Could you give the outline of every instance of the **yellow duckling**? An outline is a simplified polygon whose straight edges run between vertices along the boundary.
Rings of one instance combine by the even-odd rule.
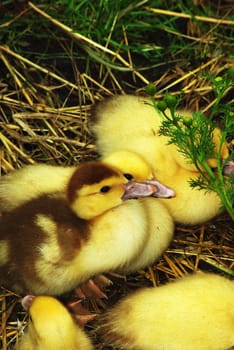
[[[151,102],[147,98],[128,95],[124,95],[111,98],[99,103],[94,111],[94,119],[91,128],[96,138],[96,142],[97,148],[101,155],[105,156],[112,152],[120,150],[126,150],[138,153],[149,163],[153,170],[154,175],[159,181],[164,183],[171,187],[175,190],[176,197],[169,201],[161,200],[168,208],[175,221],[186,224],[196,224],[204,222],[212,218],[220,212],[221,203],[219,197],[213,192],[207,192],[203,190],[192,189],[189,184],[189,180],[197,178],[199,175],[194,165],[187,162],[183,155],[179,152],[175,145],[168,145],[168,137],[159,135],[159,131],[161,124],[161,117],[150,104]],[[213,135],[216,148],[219,148],[220,130],[216,128]],[[222,150],[222,158],[228,158],[228,148],[225,144]],[[216,160],[212,157],[209,161],[210,166],[216,167]],[[192,112],[184,111],[179,111],[180,115],[190,116]]]
[[[59,301],[52,297],[48,296],[43,296],[33,297],[28,295],[22,299],[22,304],[29,313],[30,318],[26,333],[22,335],[22,339],[20,341],[18,350],[63,350],[67,349],[72,350],[92,350],[93,348],[91,342],[85,332],[79,328],[68,311]]]
[[[103,335],[103,339],[109,344],[121,347],[121,349],[144,350],[226,350],[234,345],[234,282],[220,276],[209,273],[197,273],[160,287],[154,288],[145,288],[137,291],[131,295],[127,296],[111,309],[106,312],[100,319],[100,331]]]
[[[0,221],[0,283],[5,286],[19,293],[45,294],[58,295],[70,290],[94,276],[103,272],[120,270],[130,271],[139,265],[137,258],[145,265],[154,260],[166,249],[173,235],[173,221],[166,208],[154,198],[149,198],[150,202],[146,204],[144,200],[128,200],[128,199],[161,194],[165,197],[168,192],[170,197],[173,192],[154,180],[145,183],[141,182],[128,181],[129,174],[124,175],[114,167],[102,162],[88,162],[78,166],[73,172],[64,191],[49,193],[44,193],[28,201],[24,202],[11,211],[5,212]],[[155,248],[149,245],[148,240],[155,242]],[[151,249],[151,253],[148,258],[146,252]],[[154,214],[159,207],[159,216]],[[150,208],[155,206],[155,211]]]

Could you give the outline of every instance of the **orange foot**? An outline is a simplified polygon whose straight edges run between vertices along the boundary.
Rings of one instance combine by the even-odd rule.
[[[103,275],[98,275],[93,278],[78,286],[75,290],[76,295],[80,298],[82,299],[89,298],[107,298],[106,294],[104,293],[102,289],[112,284],[111,280],[106,277]]]

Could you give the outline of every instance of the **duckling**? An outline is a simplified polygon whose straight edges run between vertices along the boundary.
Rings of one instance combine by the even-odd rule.
[[[169,210],[175,221],[184,224],[199,224],[208,220],[220,213],[221,201],[215,192],[194,189],[189,184],[190,179],[196,179],[199,175],[194,165],[188,162],[174,144],[168,144],[168,137],[159,134],[162,119],[152,106],[149,99],[130,95],[121,95],[100,102],[94,110],[92,123],[90,127],[96,139],[97,150],[103,157],[114,151],[123,150],[135,152],[139,154],[148,162],[152,169],[155,177],[161,182],[174,189],[176,193],[176,197],[168,201],[160,199]],[[214,142],[217,148],[219,147],[220,133],[220,129],[215,129],[213,134]],[[224,160],[228,157],[228,146],[224,144],[221,155]],[[216,167],[216,159],[212,158],[209,161],[210,166]],[[179,111],[179,114],[192,116],[191,111]]]
[[[154,288],[143,288],[128,296],[123,299],[115,306],[101,316],[99,322],[100,326],[99,331],[103,335],[103,339],[109,344],[121,347],[121,349],[142,350],[217,350],[226,350],[234,345],[234,282],[216,274],[199,272],[185,277],[175,282],[169,283],[163,286]]]
[[[22,335],[22,339],[20,341],[18,350],[53,350],[51,349],[62,350],[66,349],[73,350],[92,350],[93,347],[88,337],[83,330],[79,328],[66,308],[56,299],[50,296],[40,296],[34,297],[27,295],[22,299],[22,304],[26,310],[28,310],[30,318],[26,333]]]
[[[142,254],[143,264],[148,259],[145,252],[150,249],[148,245],[148,240],[152,240],[156,243],[155,250],[150,257],[156,259],[168,245],[173,235],[173,220],[165,207],[159,203],[159,209],[165,212],[164,216],[167,221],[161,220],[161,212],[158,216],[149,207],[157,205],[158,199],[150,198],[151,204],[131,198],[149,196],[162,191],[164,198],[166,191],[162,185],[157,188],[158,182],[138,182],[130,181],[118,170],[101,161],[83,163],[76,168],[69,180],[65,190],[51,193],[43,193],[39,196],[25,202],[14,209],[3,214],[0,223],[0,283],[18,293],[59,295],[73,289],[78,285],[99,274],[104,272],[133,269],[136,258]],[[153,239],[148,237],[152,230]]]

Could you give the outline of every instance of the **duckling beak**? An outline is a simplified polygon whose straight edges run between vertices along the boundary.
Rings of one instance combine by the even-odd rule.
[[[160,192],[163,192],[163,189],[159,190],[159,186],[157,182],[156,181],[138,182],[133,181],[129,181],[129,182],[123,185],[124,187],[125,192],[122,197],[123,200],[130,199],[134,199],[143,197],[156,196],[155,194],[157,194]],[[166,188],[164,186],[160,184],[161,188]]]
[[[32,303],[32,302],[35,298],[35,296],[33,295],[26,295],[21,301],[21,303],[23,307],[26,310],[24,311],[28,311]]]
[[[231,160],[229,161],[224,165],[223,170],[223,175],[229,176],[233,176],[234,174],[234,160]]]
[[[172,198],[176,196],[176,194],[174,190],[166,186],[154,179],[155,180],[146,181],[147,184],[150,184],[155,186],[155,190],[153,194],[152,193],[152,197],[163,198]]]

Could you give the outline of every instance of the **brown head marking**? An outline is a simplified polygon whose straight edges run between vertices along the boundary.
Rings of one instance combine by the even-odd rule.
[[[76,196],[76,192],[85,185],[91,185],[100,182],[106,178],[108,178],[114,176],[118,176],[119,174],[117,171],[106,165],[101,163],[102,162],[98,162],[92,161],[94,162],[90,162],[84,163],[78,166],[78,167],[73,174],[68,184],[67,191],[67,198],[69,203],[73,202]]]

